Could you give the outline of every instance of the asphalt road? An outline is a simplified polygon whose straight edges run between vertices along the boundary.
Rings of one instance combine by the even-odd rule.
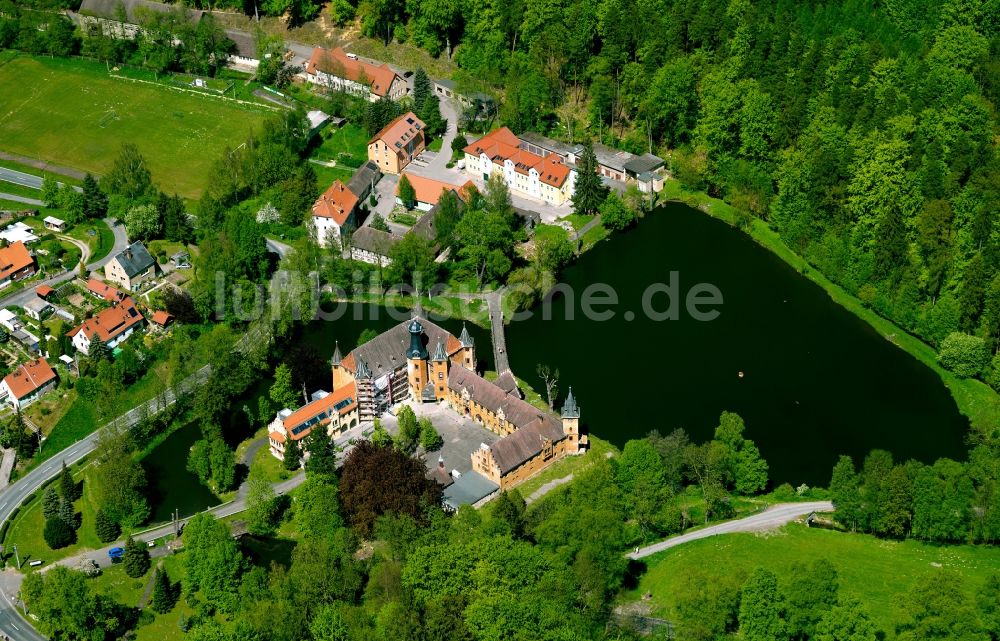
[[[0,200],[6,200],[25,204],[36,207],[44,207],[45,203],[42,201],[37,199],[6,193],[0,192]]]
[[[78,272],[74,269],[55,276],[35,282],[33,286],[25,288],[7,296],[0,298],[0,308],[11,306],[22,306],[29,301],[35,298],[35,289],[38,285],[45,284],[55,287],[76,277]],[[88,272],[100,269],[115,255],[124,250],[128,245],[128,241],[124,226],[113,219],[104,219],[114,234],[114,242],[112,250],[105,257],[86,266]]]
[[[639,549],[627,555],[630,559],[640,559],[688,542],[721,534],[762,531],[776,528],[814,512],[830,512],[834,509],[831,501],[792,503],[776,504],[759,513],[740,519],[722,523],[668,539]]]
[[[23,186],[41,190],[43,181],[42,177],[2,167],[0,167],[0,181],[4,181]],[[82,193],[82,188],[73,186],[73,189]]]
[[[59,474],[63,462],[71,466],[94,450],[100,431],[94,433],[63,450],[57,455],[45,461],[18,480],[0,492],[0,525],[8,520],[16,508],[22,504],[28,495],[38,491],[42,485]],[[12,641],[36,641],[45,639],[29,626],[10,601],[11,595],[20,581],[5,572],[0,581],[0,589],[4,597],[0,602],[0,631],[9,636]],[[206,365],[180,383],[175,390],[169,389],[159,396],[133,409],[116,419],[117,424],[133,427],[145,416],[149,416],[174,403],[178,396],[191,392],[207,379],[211,367]]]

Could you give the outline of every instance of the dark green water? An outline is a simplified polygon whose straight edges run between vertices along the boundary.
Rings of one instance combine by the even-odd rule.
[[[219,503],[219,499],[205,486],[201,484],[197,476],[186,470],[188,453],[193,443],[201,438],[201,432],[197,424],[191,423],[172,433],[142,460],[150,486],[149,498],[152,509],[151,522],[156,523],[170,521],[173,510],[178,509],[181,517],[189,516]]]
[[[571,384],[590,432],[620,445],[653,429],[665,432],[683,426],[697,442],[710,438],[722,410],[737,411],[746,421],[747,431],[771,466],[771,481],[826,485],[838,454],[854,455],[857,464],[873,448],[886,448],[899,459],[915,458],[929,463],[941,456],[964,459],[963,439],[968,426],[939,376],[831,300],[823,290],[739,231],[684,205],[672,204],[647,216],[636,229],[600,244],[564,273],[563,281],[576,291],[575,320],[566,320],[565,298],[558,299],[551,321],[539,317],[510,324],[506,334],[513,372],[544,390],[535,373],[537,362],[560,368],[562,393]],[[713,283],[725,298],[717,320],[698,323],[681,311],[681,320],[654,322],[641,314],[642,293],[652,282],[667,282],[671,271],[678,271],[682,297],[694,283]],[[578,295],[589,283],[611,284],[621,301],[612,320],[602,322],[583,319]],[[626,310],[635,312],[635,321],[624,320]],[[666,308],[666,297],[659,297],[655,307]]]

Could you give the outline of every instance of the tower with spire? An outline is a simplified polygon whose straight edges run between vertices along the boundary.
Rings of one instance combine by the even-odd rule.
[[[423,326],[418,318],[414,317],[410,322],[407,328],[410,335],[410,344],[406,351],[408,380],[411,398],[417,399],[421,398],[421,394],[428,381],[428,353],[423,341]]]
[[[582,445],[579,430],[580,409],[570,387],[561,411],[561,418],[563,431],[567,436],[567,442],[566,447],[567,453],[572,454],[579,453]]]
[[[462,329],[459,340],[463,348],[463,359],[462,364],[468,369],[475,372],[475,360],[474,341],[469,333],[466,325],[463,321]]]
[[[441,401],[447,398],[448,366],[449,366],[448,357],[444,345],[439,338],[429,365],[430,383],[433,385],[434,397],[437,401]]]
[[[348,370],[345,366],[343,362],[342,354],[339,348],[339,342],[336,342],[334,352],[330,362],[332,373],[332,389],[336,390],[353,382],[353,372]]]

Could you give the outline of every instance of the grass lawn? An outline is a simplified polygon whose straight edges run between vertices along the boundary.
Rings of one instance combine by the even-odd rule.
[[[545,239],[554,240],[552,241],[566,240],[568,237],[566,230],[556,225],[540,224],[535,227],[534,232],[533,240],[537,243]]]
[[[112,249],[114,242],[113,232],[103,220],[95,220],[78,223],[65,234],[73,238],[87,243],[90,249],[89,264],[105,257]]]
[[[443,144],[443,138],[438,137],[433,139],[430,144],[426,147],[429,151],[440,152],[442,148]]]
[[[575,230],[579,230],[592,220],[593,216],[578,214],[574,213],[562,218],[571,224]]]
[[[624,601],[634,601],[647,592],[652,594],[653,615],[670,619],[674,616],[672,595],[685,589],[686,578],[695,572],[708,578],[737,574],[748,575],[755,567],[763,566],[773,571],[781,582],[788,580],[792,563],[824,558],[833,563],[839,573],[841,597],[858,597],[889,639],[895,638],[895,625],[902,621],[900,603],[913,587],[944,569],[959,572],[965,579],[965,589],[973,596],[989,574],[1000,568],[1000,548],[983,546],[933,546],[911,541],[898,542],[881,540],[871,536],[808,528],[800,524],[790,524],[780,530],[764,534],[745,533],[716,536],[682,545],[647,559],[647,571],[642,575],[636,588],[623,594]]]
[[[618,454],[618,449],[608,441],[589,435],[589,448],[584,454],[575,456],[567,456],[557,461],[515,488],[521,493],[524,499],[550,481],[563,478],[569,475],[578,473],[600,460]]]
[[[5,194],[24,197],[33,199],[40,200],[42,192],[38,189],[33,188],[10,182],[4,180],[0,180],[0,192]],[[28,207],[33,207],[35,206],[25,205]]]
[[[97,508],[87,483],[83,483],[83,496],[74,505],[76,512],[82,515],[81,527],[77,531],[77,541],[72,545],[56,550],[50,549],[41,536],[44,529],[44,517],[42,511],[44,489],[39,489],[34,500],[20,510],[11,524],[4,542],[7,546],[16,543],[22,566],[22,571],[30,571],[27,561],[41,559],[46,563],[41,567],[49,566],[53,562],[74,555],[83,550],[98,549],[104,546],[97,537],[94,522]],[[73,476],[78,483],[83,479],[84,473],[81,468],[73,468]]]
[[[22,202],[9,200],[0,198],[0,210],[25,211],[37,209],[36,206],[27,204]],[[2,189],[0,189],[0,193],[2,193]]]
[[[341,180],[345,185],[349,181],[355,170],[345,166],[330,167],[314,163],[310,163],[317,176],[317,182],[320,189],[324,191],[336,180]]]
[[[105,65],[85,60],[20,57],[0,67],[0,113],[6,114],[0,149],[80,170],[103,174],[109,169],[123,142],[134,142],[146,158],[154,180],[164,191],[192,198],[200,194],[211,165],[225,145],[237,146],[264,118],[264,110],[244,107],[217,99],[152,85],[133,83],[108,77]]]
[[[600,223],[585,233],[581,238],[581,251],[586,251],[609,236],[611,232]]]
[[[343,168],[350,169],[352,164],[359,166],[367,161],[367,150],[368,136],[363,128],[352,123],[347,123],[337,129],[329,128],[321,133],[322,143],[312,152],[311,157],[323,161],[338,161],[338,163],[349,163]]]
[[[283,462],[271,455],[268,445],[264,444],[256,454],[251,463],[252,469],[261,471],[268,480],[272,484],[286,480],[298,472],[290,472],[285,469]]]
[[[776,232],[760,219],[754,218],[748,232],[754,240],[777,255],[790,265],[824,289],[834,301],[868,323],[884,336],[894,336],[895,344],[938,373],[952,394],[960,411],[971,419],[972,424],[982,429],[991,430],[1000,423],[1000,396],[984,383],[978,380],[961,378],[941,367],[937,361],[937,354],[934,348],[863,305],[861,301],[830,280],[787,246]],[[736,209],[721,200],[712,198],[703,193],[688,191],[677,180],[667,180],[661,198],[683,202],[725,222],[735,225],[738,218]],[[586,244],[587,237],[596,230],[591,230],[584,238]]]

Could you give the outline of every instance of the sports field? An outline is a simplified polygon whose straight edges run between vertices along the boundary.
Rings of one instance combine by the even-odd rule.
[[[0,65],[0,150],[40,159],[58,165],[101,174],[109,168],[123,142],[134,142],[147,159],[154,180],[164,191],[190,198],[198,197],[205,186],[208,170],[226,145],[237,146],[267,116],[267,111],[151,84],[135,83],[110,77],[104,64],[86,60],[21,57]]]

